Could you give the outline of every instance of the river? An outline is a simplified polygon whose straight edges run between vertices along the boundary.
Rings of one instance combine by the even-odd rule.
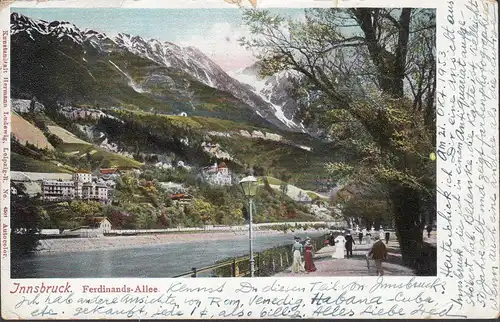
[[[141,278],[170,277],[190,271],[193,266],[198,268],[210,265],[219,260],[236,256],[242,256],[248,254],[249,245],[248,236],[238,236],[231,240],[211,240],[203,241],[202,234],[199,241],[193,241],[169,244],[145,246],[135,248],[86,251],[82,252],[37,253],[21,258],[11,259],[11,278],[105,278],[137,277]],[[293,243],[293,234],[280,234],[276,235],[262,235],[254,238],[254,251],[259,252],[280,245]],[[323,232],[307,233],[311,238],[325,234]],[[298,233],[297,236],[305,237],[305,233]]]

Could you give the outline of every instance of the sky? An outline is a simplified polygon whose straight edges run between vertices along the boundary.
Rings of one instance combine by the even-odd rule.
[[[17,12],[31,18],[44,20],[49,22],[55,20],[71,22],[82,30],[89,28],[99,32],[103,32],[111,36],[120,32],[132,35],[138,35],[144,38],[172,42],[182,46],[195,46],[217,63],[228,72],[233,72],[251,65],[255,60],[251,52],[240,46],[237,40],[242,36],[250,35],[248,29],[242,25],[242,13],[238,8],[200,9],[142,9],[108,8],[12,8],[12,12]],[[273,9],[273,11],[298,18],[304,15],[304,9]]]

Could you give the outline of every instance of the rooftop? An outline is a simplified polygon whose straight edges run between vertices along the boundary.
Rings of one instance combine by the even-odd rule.
[[[170,197],[170,199],[175,200],[183,199],[187,199],[191,198],[191,196],[186,194],[180,193],[178,194],[172,194],[168,197]]]
[[[116,173],[118,169],[116,168],[103,168],[105,169],[100,169],[100,174],[112,174]]]
[[[104,221],[105,220],[107,220],[107,217],[95,217],[91,219],[93,220],[92,221],[96,223],[100,223]]]

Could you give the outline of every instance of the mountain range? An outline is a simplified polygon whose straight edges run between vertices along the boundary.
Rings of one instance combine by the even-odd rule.
[[[11,13],[11,48],[16,54],[12,56],[12,96],[28,98],[33,95],[48,105],[88,104],[97,105],[120,105],[156,113],[173,114],[185,113],[194,116],[216,117],[289,132],[307,132],[297,113],[298,107],[289,96],[286,89],[294,75],[290,72],[284,72],[262,80],[258,76],[257,65],[251,66],[241,72],[231,76],[196,47],[181,47],[175,44],[121,33],[111,36],[89,29],[82,30],[70,22],[36,20],[17,13]]]

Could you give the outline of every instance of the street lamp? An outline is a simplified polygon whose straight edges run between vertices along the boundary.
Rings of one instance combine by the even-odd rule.
[[[248,198],[249,202],[249,236],[250,258],[250,271],[251,277],[254,277],[254,268],[253,245],[253,208],[252,210],[253,202],[253,198],[256,194],[258,185],[257,179],[251,175],[244,178],[239,182],[242,188],[246,198]]]

